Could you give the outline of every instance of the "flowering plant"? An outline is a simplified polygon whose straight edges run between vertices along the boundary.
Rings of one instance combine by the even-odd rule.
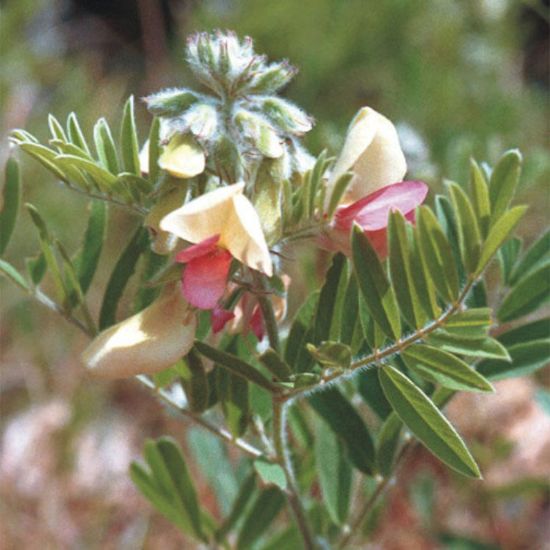
[[[147,141],[140,148],[131,97],[124,107],[119,144],[102,118],[93,130],[94,153],[73,114],[65,127],[52,115],[49,121],[52,138],[45,146],[25,130],[13,130],[11,141],[54,173],[65,186],[90,198],[90,215],[82,248],[75,257],[56,239],[35,205],[25,205],[40,237],[41,254],[28,263],[27,275],[2,258],[0,271],[32,297],[69,320],[92,339],[82,354],[82,363],[93,376],[116,378],[134,377],[172,409],[243,453],[245,474],[225,517],[215,517],[200,505],[186,459],[173,439],[163,438],[145,444],[145,464],[133,463],[130,476],[147,499],[188,536],[213,547],[346,547],[361,536],[361,528],[404,460],[420,443],[454,471],[471,478],[481,478],[475,459],[441,410],[457,391],[493,392],[492,380],[530,373],[544,365],[549,343],[539,321],[524,320],[548,297],[547,235],[521,255],[519,241],[511,236],[526,208],[510,205],[520,176],[521,156],[516,150],[505,153],[493,170],[472,160],[469,187],[448,181],[446,194],[428,198],[427,184],[404,179],[408,167],[393,122],[367,106],[354,117],[336,162],[323,153],[314,158],[303,146],[300,138],[313,127],[313,120],[297,106],[276,94],[296,73],[287,62],[270,63],[232,33],[198,34],[188,39],[187,62],[206,92],[172,88],[144,99],[154,117]],[[87,298],[105,239],[107,206],[125,208],[137,216],[135,231],[113,269],[98,316],[91,313]],[[304,298],[292,318],[286,319],[289,253],[303,239],[334,254],[321,288]],[[20,197],[17,161],[7,162],[0,253],[5,253],[16,220]],[[118,302],[138,265],[143,270],[134,311],[118,322]],[[485,290],[486,269],[498,255],[503,299],[491,309]],[[268,530],[286,503],[296,520],[274,535]],[[359,495],[353,510],[350,505],[354,479],[367,478],[374,486],[370,495]],[[46,295],[42,286],[47,273],[54,283],[56,296]]]

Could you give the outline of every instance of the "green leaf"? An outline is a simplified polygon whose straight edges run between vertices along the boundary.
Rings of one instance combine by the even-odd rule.
[[[17,218],[19,208],[21,193],[20,184],[19,167],[16,160],[10,157],[6,162],[5,171],[5,182],[3,188],[3,194],[2,209],[0,212],[0,255],[4,254],[14,229]]]
[[[330,198],[329,204],[327,210],[328,219],[332,218],[332,217],[350,183],[353,178],[353,173],[348,172],[340,176],[334,185]]]
[[[310,295],[298,310],[292,323],[286,343],[284,358],[291,367],[295,367],[300,350],[303,346],[304,338],[308,329],[312,323],[317,306],[317,302],[319,298],[319,293],[317,290]]]
[[[110,193],[116,184],[116,177],[112,174],[94,162],[74,155],[64,154],[56,156],[55,161],[65,168],[68,167],[78,168],[90,175],[97,184],[102,192],[106,193]]]
[[[401,326],[399,312],[394,292],[385,274],[379,259],[368,239],[358,225],[354,225],[352,235],[352,259],[359,286],[369,312],[374,320],[387,335],[395,339],[401,337]]]
[[[550,228],[534,242],[515,266],[511,273],[509,281],[510,285],[514,285],[528,273],[550,258]]]
[[[237,550],[246,550],[250,549],[255,541],[267,530],[282,508],[285,502],[285,498],[282,492],[276,488],[270,488],[261,492],[252,505],[245,519],[237,540]]]
[[[453,182],[448,182],[452,200],[457,218],[460,252],[465,268],[470,273],[474,272],[480,261],[481,241],[481,236],[475,212],[467,195],[461,187]]]
[[[1,273],[22,289],[27,291],[30,290],[29,286],[24,277],[9,263],[5,261],[0,259],[0,273]]]
[[[104,168],[113,174],[118,174],[120,171],[118,156],[112,133],[106,119],[100,118],[95,125],[93,133],[96,150],[100,161]]]
[[[206,540],[202,530],[200,510],[195,489],[179,447],[174,440],[168,437],[161,437],[155,444],[151,442],[149,449],[145,448],[145,455],[152,472],[155,476],[169,479],[170,490],[187,516],[193,533],[198,539]]]
[[[292,373],[290,366],[282,359],[278,353],[271,348],[268,348],[259,358],[260,362],[280,381],[287,381]]]
[[[337,388],[331,386],[329,389],[317,392],[309,397],[309,403],[314,409],[325,421],[346,446],[350,460],[356,468],[369,475],[373,474],[374,466],[374,445],[367,427],[357,412]]]
[[[491,214],[491,204],[489,196],[489,188],[485,177],[481,169],[474,159],[470,159],[470,190],[473,204],[477,219],[478,220],[482,236],[485,237],[487,234],[489,226]]]
[[[231,373],[222,368],[217,373],[216,381],[217,383],[217,393],[221,402],[222,410],[229,430],[235,438],[243,436],[247,429],[251,417],[248,381],[242,377]]]
[[[255,492],[256,484],[256,477],[253,472],[244,479],[238,493],[235,498],[229,514],[225,519],[216,532],[216,540],[219,541],[223,540],[226,534],[233,529],[233,528],[243,516],[247,509],[249,503]]]
[[[528,375],[543,367],[547,366],[550,355],[550,338],[545,338],[512,345],[507,349],[512,360],[507,362],[494,359],[485,360],[478,364],[477,370],[481,374],[491,380],[498,380],[508,378]]]
[[[544,318],[520,326],[507,331],[499,335],[498,338],[499,342],[508,347],[517,344],[539,339],[550,338],[550,318]]]
[[[139,146],[134,114],[134,99],[131,95],[126,102],[123,111],[123,115],[120,134],[120,141],[122,157],[122,165],[125,171],[139,176],[141,173],[139,161]]]
[[[356,277],[352,275],[349,278],[342,305],[342,312],[340,327],[340,333],[339,338],[342,343],[350,345],[352,343],[353,337],[356,327],[360,324],[360,320],[358,320],[359,308],[359,301],[357,282]]]
[[[117,261],[109,279],[104,295],[99,318],[99,328],[102,330],[112,325],[116,322],[116,314],[118,303],[129,280],[134,273],[138,261],[141,255],[147,248],[149,244],[149,238],[146,230],[140,226],[135,232]]]
[[[86,141],[83,133],[78,122],[77,115],[73,112],[69,114],[67,121],[67,129],[70,141],[75,145],[85,152],[90,156],[90,150]]]
[[[156,182],[160,169],[158,165],[158,160],[161,154],[160,135],[160,118],[154,118],[150,128],[149,137],[148,162],[149,166],[149,178],[151,182]]]
[[[380,381],[386,397],[399,417],[417,438],[436,456],[443,462],[456,471],[470,477],[481,478],[480,473],[477,465],[464,443],[454,428],[427,396],[404,375],[393,367],[387,365],[378,369]]]
[[[345,344],[337,342],[327,341],[321,343],[321,345],[317,347],[311,344],[307,344],[307,348],[308,350],[318,363],[326,367],[347,369],[350,368],[352,356],[350,347]]]
[[[26,258],[25,263],[26,263],[27,273],[28,273],[33,285],[36,286],[41,282],[47,270],[47,266],[45,258],[43,253],[39,253],[36,257],[32,258]]]
[[[511,283],[511,275],[517,261],[522,245],[522,238],[514,237],[505,242],[501,247],[498,254],[498,258],[500,265],[502,283],[510,287]]]
[[[78,254],[74,262],[80,286],[83,292],[86,293],[90,286],[98,265],[105,237],[107,221],[107,209],[106,204],[102,201],[92,201],[90,204],[90,214],[87,227],[84,236],[82,248]]]
[[[198,427],[192,427],[187,434],[187,445],[191,452],[194,462],[203,474],[205,479],[213,489],[222,514],[228,513],[232,503],[236,497],[239,489],[232,465],[228,455],[227,450],[221,440],[210,432]]]
[[[270,381],[259,371],[247,362],[233,354],[220,350],[209,345],[204,342],[196,341],[195,346],[200,353],[228,371],[233,374],[258,385],[271,392],[278,392],[279,388]]]
[[[444,330],[452,334],[463,338],[480,339],[485,338],[488,330],[492,323],[491,308],[473,308],[460,312],[454,314],[445,321]]]
[[[376,465],[379,472],[384,476],[388,476],[392,473],[400,441],[400,437],[403,425],[401,419],[395,413],[391,413],[386,419],[382,425],[379,432],[376,444]]]
[[[287,482],[284,470],[280,465],[263,459],[259,459],[254,461],[253,465],[255,470],[265,485],[273,485],[284,491],[287,486]]]
[[[550,294],[550,258],[523,277],[510,291],[504,299],[497,313],[498,319],[502,322],[506,322],[511,321],[536,310],[549,300]]]
[[[419,328],[423,326],[427,322],[427,318],[421,306],[418,294],[416,288],[410,260],[410,251],[408,242],[406,221],[401,212],[395,211],[390,214],[389,225],[389,249],[390,271],[391,278],[399,307],[403,316],[411,326]]]
[[[319,299],[315,315],[314,328],[314,343],[319,343],[324,340],[329,340],[331,325],[337,300],[338,290],[340,279],[345,269],[346,261],[344,254],[336,254],[328,271],[325,280],[320,292]]]
[[[493,358],[507,360],[511,359],[505,347],[498,341],[490,337],[483,339],[475,339],[465,338],[448,333],[442,330],[436,330],[427,337],[426,342],[430,345],[452,353],[468,356],[483,358]]]
[[[515,149],[507,152],[500,158],[491,175],[489,186],[489,193],[492,210],[492,221],[498,219],[507,209],[515,193],[520,177],[522,161],[522,157],[519,151]]]
[[[438,383],[447,388],[456,390],[490,392],[494,391],[492,385],[482,376],[463,361],[446,351],[422,344],[415,344],[410,346],[401,354],[407,366],[423,378],[434,383]]]
[[[323,501],[333,522],[337,525],[345,524],[349,513],[352,482],[352,470],[343,451],[342,446],[334,432],[323,422],[318,422],[315,431],[315,459]]]
[[[515,228],[523,216],[528,207],[524,206],[517,206],[505,212],[492,226],[482,248],[479,262],[475,270],[475,274],[479,275],[487,265],[497,251]]]
[[[53,138],[66,142],[68,140],[64,129],[60,123],[54,115],[50,114],[48,116],[48,125]]]
[[[194,412],[202,412],[207,409],[209,392],[208,381],[205,368],[200,357],[193,348],[182,362],[178,364],[178,371],[180,375],[180,380],[187,398],[190,410]]]
[[[377,370],[375,367],[370,367],[359,373],[358,380],[358,390],[361,396],[371,409],[380,419],[384,420],[389,416],[392,411],[392,408],[385,396],[379,381]]]
[[[442,298],[451,303],[458,297],[459,287],[457,269],[451,246],[432,211],[423,205],[418,209],[417,222],[418,241],[423,261],[427,268],[424,275],[431,281]]]
[[[48,148],[37,143],[18,142],[19,147],[41,163],[45,167],[61,180],[65,182],[69,182],[69,176],[56,160],[57,156],[56,152]],[[83,178],[80,175],[76,180],[77,182]]]

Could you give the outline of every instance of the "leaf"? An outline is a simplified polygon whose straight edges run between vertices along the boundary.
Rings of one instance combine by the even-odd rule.
[[[109,126],[105,118],[101,118],[96,123],[93,131],[96,150],[100,161],[104,168],[113,174],[118,174],[120,171],[118,156],[113,137]]]
[[[140,226],[135,232],[117,261],[109,279],[104,295],[99,318],[99,328],[102,330],[112,325],[116,322],[116,314],[118,303],[131,276],[134,274],[137,263],[141,255],[147,248],[149,244],[149,238],[146,230]]]
[[[520,343],[524,343],[533,340],[546,338],[550,338],[550,318],[544,318],[520,326],[507,331],[498,336],[498,340],[504,345],[508,347]]]
[[[204,342],[196,341],[195,346],[200,353],[228,371],[233,374],[258,385],[271,392],[278,392],[279,388],[270,381],[259,371],[251,365],[235,355],[215,348],[209,345]]]
[[[278,514],[284,504],[285,499],[281,491],[276,488],[270,488],[261,492],[252,505],[245,519],[237,540],[237,549],[242,550],[247,550],[252,547],[253,543],[267,530]]]
[[[182,362],[178,364],[178,371],[180,375],[180,380],[189,404],[190,410],[194,412],[202,412],[207,409],[209,392],[208,381],[205,368],[198,354],[193,348]]]
[[[284,491],[287,486],[287,482],[284,470],[280,465],[263,459],[258,459],[253,462],[254,468],[264,484],[275,486]]]
[[[473,204],[480,228],[482,237],[486,237],[488,231],[491,214],[491,207],[488,184],[478,164],[472,158],[470,161],[470,188]]]
[[[332,190],[329,203],[327,210],[327,215],[330,220],[336,210],[350,183],[353,178],[353,173],[348,172],[341,175],[335,183]]]
[[[96,271],[105,238],[107,219],[107,207],[103,201],[92,201],[90,204],[90,214],[87,227],[84,236],[82,248],[74,261],[79,283],[83,293],[86,293],[90,286]]]
[[[534,242],[515,266],[510,276],[510,285],[514,285],[528,273],[545,261],[550,257],[550,228]]]
[[[67,121],[67,127],[69,138],[71,142],[89,155],[90,155],[90,150],[88,146],[82,131],[78,122],[77,115],[73,112],[69,114]]]
[[[110,193],[116,184],[116,177],[99,165],[94,162],[74,155],[63,154],[58,156],[54,159],[61,164],[64,168],[69,167],[78,168],[89,174],[97,184],[102,192],[106,193]]]
[[[481,477],[478,467],[464,443],[454,428],[427,396],[404,375],[393,367],[387,365],[378,369],[381,384],[386,397],[399,417],[417,438],[436,456],[443,462],[456,471],[470,477],[479,478]]]
[[[370,314],[386,335],[396,339],[401,336],[401,323],[395,295],[377,255],[369,241],[359,226],[355,223],[352,233],[352,260],[360,289]]]
[[[314,343],[319,343],[324,340],[328,340],[330,336],[330,331],[336,305],[339,283],[346,264],[346,260],[344,255],[339,253],[335,255],[326,276],[325,281],[319,295],[319,299],[315,313],[314,328]]]
[[[400,211],[390,212],[389,225],[389,249],[390,273],[393,286],[400,309],[403,316],[411,326],[420,328],[428,321],[420,304],[419,298],[414,281],[410,259],[410,252],[407,234],[406,221]]]
[[[524,206],[517,206],[504,213],[492,226],[482,248],[478,265],[475,270],[476,275],[480,274],[487,265],[497,251],[515,228],[523,216],[528,207]]]
[[[550,298],[550,258],[523,277],[510,291],[504,299],[497,313],[498,319],[502,322],[506,322],[511,321],[536,310]]]
[[[70,181],[68,175],[56,160],[57,154],[56,152],[48,148],[37,143],[18,142],[19,147],[41,163],[45,167],[53,173],[61,180],[66,182]]]
[[[215,536],[217,541],[223,540],[226,534],[233,529],[233,528],[243,516],[247,509],[247,505],[248,505],[255,492],[256,484],[255,485],[256,476],[252,472],[243,481],[231,507],[229,514],[222,523],[216,532]]]
[[[326,367],[335,368],[348,369],[351,365],[352,356],[350,347],[338,342],[326,341],[321,343],[321,345],[317,347],[311,344],[307,344],[307,349],[317,362]]]
[[[447,388],[455,390],[493,392],[494,388],[487,380],[463,361],[446,351],[422,344],[415,344],[408,347],[401,355],[408,367],[425,379],[434,383],[438,383]]]
[[[342,305],[342,313],[340,327],[340,333],[339,338],[342,343],[350,345],[352,342],[354,333],[356,328],[360,323],[358,319],[359,300],[357,282],[356,277],[352,275],[349,278]]]
[[[280,381],[287,381],[292,373],[292,371],[290,367],[280,356],[276,351],[269,347],[259,358],[260,362]]]
[[[378,377],[377,368],[371,367],[360,372],[358,379],[358,390],[361,396],[371,409],[380,419],[385,420],[392,411],[392,408],[385,396]]]
[[[451,303],[458,297],[459,287],[457,269],[451,246],[432,211],[423,206],[418,209],[417,219],[418,241],[423,260],[427,269],[425,275],[433,284],[443,299]]]
[[[494,359],[485,360],[479,363],[477,369],[479,373],[491,380],[498,380],[512,377],[525,376],[534,372],[539,369],[548,365],[550,354],[550,338],[544,338],[515,344],[507,348],[512,361],[507,362]]]
[[[285,352],[284,357],[286,361],[292,368],[296,369],[296,362],[299,352],[302,347],[305,335],[313,320],[320,292],[316,291],[307,298],[298,310],[292,323],[286,343]]]
[[[505,212],[513,197],[519,181],[521,171],[522,159],[521,153],[516,148],[507,152],[500,158],[491,175],[489,186],[489,193],[492,210],[492,221],[496,220]]]
[[[157,478],[160,476],[169,478],[170,489],[188,518],[193,534],[201,540],[207,540],[202,530],[200,510],[195,489],[181,452],[175,441],[168,437],[162,437],[155,443],[150,441],[145,448],[145,455],[152,472]]]
[[[454,182],[448,182],[452,200],[457,218],[457,223],[461,255],[466,270],[470,273],[475,271],[480,262],[481,240],[481,235],[476,216],[473,208],[468,197],[462,188]]]
[[[248,381],[241,376],[235,375],[222,368],[217,373],[216,381],[217,383],[217,392],[222,406],[222,410],[229,430],[235,438],[243,436],[246,431],[249,424],[251,415],[250,408]]]
[[[309,403],[314,409],[325,421],[346,446],[350,460],[356,468],[369,475],[373,474],[374,466],[374,445],[367,427],[357,412],[337,388],[331,386],[329,389],[317,392],[309,397]]]
[[[386,419],[382,425],[379,432],[376,444],[376,462],[377,470],[384,476],[388,476],[392,473],[399,445],[403,424],[400,418],[395,413],[391,413]]]
[[[42,252],[33,258],[26,258],[25,262],[26,262],[27,273],[28,273],[33,285],[36,286],[41,282],[47,270],[47,266],[45,258]]]
[[[29,286],[24,277],[9,263],[5,261],[0,259],[0,273],[1,273],[22,289],[27,291],[30,290]]]
[[[333,522],[337,525],[345,524],[349,513],[352,481],[352,470],[346,459],[342,446],[335,434],[324,422],[318,422],[315,431],[315,459],[323,501]]]
[[[161,153],[160,136],[160,119],[155,117],[151,125],[149,135],[148,161],[149,173],[149,178],[151,182],[156,182],[160,171],[158,164],[158,161]]]
[[[522,243],[522,239],[515,237],[505,242],[501,247],[498,254],[498,258],[500,265],[502,283],[510,287],[511,283],[511,275],[521,250]]]
[[[68,141],[65,131],[60,123],[54,115],[50,114],[48,116],[48,125],[53,138],[60,140],[65,142]]]
[[[14,229],[18,214],[21,194],[19,168],[17,161],[11,157],[7,161],[5,167],[5,180],[2,197],[2,209],[0,212],[0,255],[4,254]]]
[[[445,321],[444,330],[452,334],[463,338],[480,339],[485,338],[488,330],[492,323],[492,312],[490,308],[482,307],[484,308],[473,308],[460,312],[454,314]]]
[[[125,171],[139,176],[141,173],[139,159],[139,148],[137,132],[134,115],[134,99],[131,95],[126,102],[124,107],[120,133],[120,138],[122,165]]]
[[[203,474],[205,479],[213,489],[222,514],[228,513],[232,503],[236,497],[239,489],[232,465],[229,459],[226,449],[221,440],[211,433],[198,427],[192,427],[187,434],[187,444],[192,454],[194,462]]]
[[[509,360],[509,355],[505,347],[498,341],[490,337],[481,340],[475,339],[465,338],[438,330],[436,330],[427,337],[426,342],[430,345],[452,353],[480,358],[493,358]]]

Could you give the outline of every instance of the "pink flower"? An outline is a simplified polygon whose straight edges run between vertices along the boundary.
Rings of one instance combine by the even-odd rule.
[[[380,256],[384,257],[387,252],[387,240],[386,235],[390,212],[397,210],[401,212],[406,219],[414,224],[416,207],[423,203],[428,193],[428,187],[425,183],[418,181],[405,181],[386,186],[368,195],[349,205],[338,207],[329,229],[321,238],[321,245],[330,250],[337,250],[350,254],[350,232],[354,223],[359,224]]]

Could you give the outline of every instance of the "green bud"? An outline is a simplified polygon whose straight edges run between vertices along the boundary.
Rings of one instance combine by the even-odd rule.
[[[311,130],[314,121],[306,113],[290,102],[280,98],[274,97],[268,97],[261,102],[261,111],[282,130],[287,133],[298,135],[302,135]]]
[[[181,114],[199,100],[199,95],[189,90],[180,88],[174,88],[161,91],[144,98],[148,109],[151,113],[157,116],[173,116]]]
[[[234,121],[238,129],[249,143],[263,155],[269,158],[277,158],[283,155],[284,151],[281,138],[277,133],[274,127],[270,124],[268,120],[259,114],[253,113],[244,109],[239,109],[234,116]]]

